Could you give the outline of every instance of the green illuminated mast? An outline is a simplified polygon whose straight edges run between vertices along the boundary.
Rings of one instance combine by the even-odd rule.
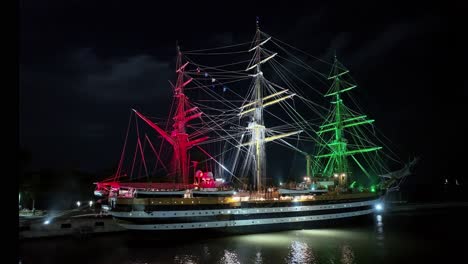
[[[349,144],[345,132],[346,129],[356,129],[360,126],[373,123],[373,119],[367,119],[366,115],[356,115],[344,105],[341,95],[357,87],[344,79],[345,76],[349,71],[340,64],[335,55],[334,63],[328,79],[334,81],[325,96],[333,98],[332,103],[334,108],[331,114],[317,132],[321,142],[324,142],[322,150],[315,157],[320,164],[324,164],[323,168],[314,171],[319,173],[326,177],[333,177],[338,178],[340,186],[347,186],[348,178],[352,171],[348,159],[349,156],[364,173],[367,177],[371,177],[367,171],[353,155],[375,151],[382,148],[378,146],[362,147],[357,144],[353,144],[352,148],[349,148]]]

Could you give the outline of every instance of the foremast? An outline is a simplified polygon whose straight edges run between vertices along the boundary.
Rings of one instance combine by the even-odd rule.
[[[373,123],[376,120],[368,119],[366,115],[352,115],[343,102],[341,95],[357,87],[357,86],[350,83],[344,80],[344,76],[350,72],[337,60],[335,54],[334,62],[332,69],[327,80],[332,80],[332,84],[329,90],[324,96],[334,98],[331,102],[335,107],[331,115],[325,123],[320,128],[317,132],[317,135],[322,138],[321,142],[327,142],[325,145],[328,153],[322,153],[314,157],[319,160],[321,159],[326,160],[324,168],[319,172],[322,176],[338,178],[338,181],[341,186],[347,186],[348,181],[351,171],[348,156],[353,160],[368,178],[371,178],[368,172],[353,155],[376,151],[383,147],[375,146],[360,148],[354,145],[352,150],[348,148],[348,141],[345,137],[345,129]],[[332,140],[326,140],[324,134],[333,133]]]
[[[172,118],[174,122],[170,133],[165,131],[156,124],[134,109],[132,110],[149,125],[154,129],[173,147],[172,170],[175,173],[177,182],[182,183],[186,185],[189,184],[189,171],[190,162],[188,152],[191,148],[208,139],[207,136],[192,140],[186,130],[186,126],[189,121],[201,117],[202,113],[198,107],[190,107],[189,101],[183,90],[194,78],[185,79],[185,68],[189,63],[187,62],[182,65],[182,54],[179,47],[177,47],[177,59],[176,68],[177,80],[174,89],[174,94],[176,109]]]

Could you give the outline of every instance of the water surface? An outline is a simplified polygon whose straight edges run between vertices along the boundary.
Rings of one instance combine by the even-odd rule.
[[[211,238],[181,238],[177,241],[146,241],[142,243],[127,239],[122,235],[108,235],[83,239],[69,238],[44,239],[21,242],[20,247],[20,256],[22,264],[31,263],[152,263],[378,263],[448,263],[455,259],[468,259],[467,251],[468,247],[468,219],[465,208],[461,208],[375,215],[373,222],[351,226],[291,231],[262,234],[242,235]]]

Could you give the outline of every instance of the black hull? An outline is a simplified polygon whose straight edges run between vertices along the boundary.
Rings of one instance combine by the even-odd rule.
[[[345,218],[325,220],[321,220],[312,222],[290,223],[285,223],[266,225],[257,225],[233,227],[199,229],[183,230],[129,230],[125,231],[125,238],[133,243],[137,243],[147,241],[189,241],[237,235],[259,234],[264,233],[281,232],[285,231],[309,229],[340,228],[363,226],[372,225],[375,220],[375,214],[366,214],[368,215],[363,215]]]
[[[195,209],[183,211],[179,210],[157,211],[146,211],[114,212],[113,216],[117,223],[123,228],[141,233],[155,233],[164,234],[179,233],[183,234],[192,233],[214,233],[237,234],[271,232],[284,230],[299,229],[320,228],[327,225],[332,226],[339,225],[344,222],[353,222],[357,219],[361,219],[380,211],[380,199],[361,200],[329,201],[329,203],[308,204],[292,203],[276,203],[259,206],[247,206],[230,209],[221,208],[216,210],[212,208],[203,210]]]

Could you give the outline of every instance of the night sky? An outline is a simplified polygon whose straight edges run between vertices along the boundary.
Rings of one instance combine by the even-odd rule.
[[[446,161],[440,157],[443,151],[449,151],[449,140],[438,136],[442,123],[451,121],[446,119],[445,112],[459,112],[457,103],[462,97],[448,96],[447,67],[452,67],[449,60],[456,56],[453,49],[447,48],[446,17],[441,9],[433,6],[420,6],[416,8],[393,4],[341,6],[327,1],[308,6],[296,7],[292,10],[278,8],[269,13],[265,8],[259,13],[243,11],[237,4],[234,8],[199,4],[193,9],[187,6],[161,7],[160,1],[148,1],[139,5],[121,4],[117,1],[99,4],[95,1],[61,1],[51,5],[41,1],[20,1],[19,108],[19,133],[20,147],[28,149],[32,154],[33,168],[54,168],[73,167],[92,172],[114,166],[118,160],[131,108],[141,109],[153,116],[165,117],[169,109],[171,90],[168,80],[174,81],[175,46],[177,39],[182,49],[193,50],[250,41],[255,33],[255,17],[259,15],[261,30],[316,56],[329,59],[330,52],[335,49],[343,65],[348,67],[359,86],[356,96],[361,106],[371,118],[376,120],[375,125],[394,143],[394,149],[405,162],[414,156],[422,156],[421,166],[432,176],[420,178],[426,181],[439,180]],[[456,106],[447,111],[448,99]],[[453,123],[454,128],[460,127],[460,123]]]

